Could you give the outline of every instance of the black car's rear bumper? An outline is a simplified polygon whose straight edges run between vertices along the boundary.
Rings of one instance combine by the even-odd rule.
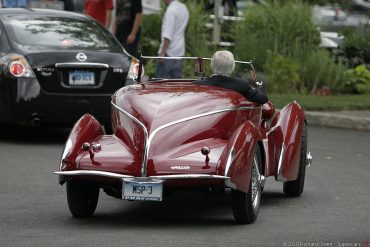
[[[103,124],[110,121],[111,108],[110,104],[111,98],[111,94],[103,93],[97,93],[93,94],[89,93],[70,94],[58,93],[47,93],[38,87],[37,80],[32,81],[28,80],[26,88],[21,86],[21,82],[13,81],[13,83],[4,83],[0,88],[0,123],[36,124],[56,125],[65,126],[72,126],[84,113],[90,113],[95,117]]]

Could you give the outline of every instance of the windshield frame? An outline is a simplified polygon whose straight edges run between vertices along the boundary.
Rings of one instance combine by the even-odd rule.
[[[145,56],[140,56],[139,61],[139,66],[137,78],[134,78],[135,81],[139,83],[144,83],[150,81],[185,81],[203,79],[212,75],[205,74],[204,61],[211,62],[211,58],[201,57],[177,57]],[[144,61],[152,60],[159,61],[160,59],[171,60],[185,60],[189,61],[193,60],[195,65],[194,74],[195,78],[176,78],[172,79],[160,78],[150,78],[144,74],[142,69],[145,63]],[[235,64],[238,65],[248,66],[248,69],[250,73],[250,83],[254,85],[258,85],[257,84],[256,72],[252,61],[246,61],[234,60]]]

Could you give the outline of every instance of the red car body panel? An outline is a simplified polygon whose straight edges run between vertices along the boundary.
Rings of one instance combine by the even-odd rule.
[[[72,129],[66,143],[64,151],[62,155],[61,162],[60,170],[70,171],[78,168],[78,164],[79,156],[85,152],[81,148],[84,142],[92,142],[95,138],[104,134],[103,129],[101,125],[94,117],[89,114],[86,114],[78,120]]]
[[[289,181],[297,178],[304,113],[297,103],[293,102],[276,114],[272,104],[267,104],[263,107],[248,101],[241,95],[233,91],[216,87],[193,84],[189,82],[164,81],[126,86],[117,91],[112,98],[112,123],[114,135],[104,135],[101,125],[90,115],[83,116],[76,124],[72,130],[61,162],[60,171],[84,170],[89,171],[100,171],[136,177],[145,176],[165,176],[187,174],[226,176],[230,179],[173,179],[164,181],[166,186],[182,186],[215,185],[231,187],[244,192],[248,191],[253,156],[256,145],[260,145],[263,156],[265,176],[283,177]],[[82,147],[85,142],[92,145],[99,144],[97,150],[84,151]],[[95,175],[88,179],[100,182],[108,182],[105,178]],[[208,147],[211,151],[207,157],[200,152],[203,147]],[[60,175],[60,182],[65,181],[69,175]],[[87,177],[77,176],[82,179]]]
[[[240,127],[235,133],[230,143],[232,147],[235,151],[235,155],[232,159],[229,172],[226,172],[226,175],[230,176],[230,180],[232,184],[234,184],[237,189],[244,192],[248,192],[249,188],[249,183],[252,160],[253,156],[253,152],[256,145],[260,138],[258,128],[252,122],[248,121]],[[227,165],[227,162],[221,162],[226,165]]]
[[[264,141],[264,148],[266,153],[265,157],[266,159],[265,176],[278,176],[279,162],[281,163],[282,181],[292,181],[296,179],[298,174],[299,163],[302,132],[303,125],[305,120],[304,117],[304,111],[296,102],[292,102],[283,108],[272,120],[271,124],[273,127],[267,131],[266,138]],[[285,151],[283,150],[283,146],[285,146]]]
[[[302,137],[302,131],[304,120],[304,113],[301,107],[295,102],[293,102],[287,106],[282,109],[280,113],[280,124],[278,121],[278,125],[282,126],[282,130],[284,138],[284,143],[286,147],[286,152],[282,164],[282,173],[283,177],[289,181],[297,179],[299,165],[301,141]]]
[[[123,174],[132,174],[135,176],[140,176],[140,171],[135,164],[141,161],[135,157],[135,153],[124,144],[120,139],[115,136],[110,136],[100,135],[93,141],[100,144],[101,144],[102,150],[94,152],[94,156],[92,159],[88,151],[81,154],[77,167],[77,168],[83,170],[93,170],[106,171],[118,173]]]

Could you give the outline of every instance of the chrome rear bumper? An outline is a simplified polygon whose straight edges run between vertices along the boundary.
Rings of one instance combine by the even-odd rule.
[[[99,176],[113,178],[121,179],[126,178],[133,178],[134,176],[115,173],[102,171],[88,170],[76,170],[74,171],[58,171],[53,173],[55,174],[69,177],[72,176]],[[161,179],[165,180],[184,179],[221,179],[225,180],[230,179],[230,177],[218,175],[196,174],[178,174],[174,175],[167,175],[153,176],[149,176],[146,178]]]

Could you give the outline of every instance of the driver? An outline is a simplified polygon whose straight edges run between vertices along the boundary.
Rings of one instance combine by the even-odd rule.
[[[234,70],[235,66],[234,57],[232,53],[223,49],[222,51],[218,51],[212,56],[211,63],[211,67],[213,74],[208,78],[203,80],[199,80],[194,82],[196,84],[208,85],[220,87],[232,90],[237,92],[241,94],[245,97],[250,101],[256,102],[262,104],[266,103],[268,100],[267,96],[263,93],[256,90],[249,86],[249,82],[245,80],[240,78],[229,77]]]

